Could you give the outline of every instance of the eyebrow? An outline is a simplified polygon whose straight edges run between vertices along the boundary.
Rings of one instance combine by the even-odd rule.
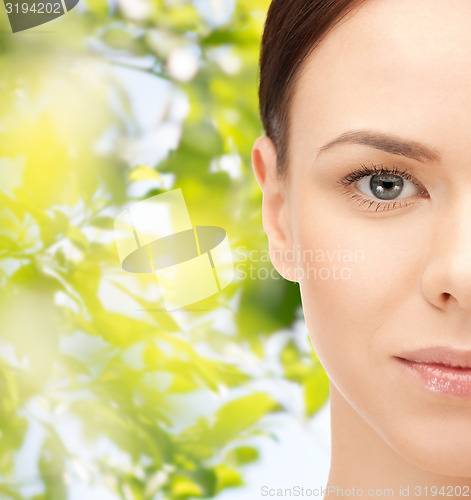
[[[419,142],[406,140],[396,136],[379,132],[360,130],[351,130],[340,135],[317,150],[319,154],[337,145],[347,143],[364,145],[393,154],[406,157],[423,162],[427,161],[439,163],[441,157],[440,153],[434,149]]]

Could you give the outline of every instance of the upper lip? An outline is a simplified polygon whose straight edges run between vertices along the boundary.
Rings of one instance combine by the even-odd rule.
[[[432,346],[403,352],[395,356],[407,361],[418,363],[439,364],[459,368],[471,368],[471,349],[467,350],[454,348],[445,346]]]

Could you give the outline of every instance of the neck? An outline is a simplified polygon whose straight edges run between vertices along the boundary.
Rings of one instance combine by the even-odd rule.
[[[427,471],[404,459],[370,426],[344,398],[331,383],[330,386],[331,422],[332,443],[331,466],[326,490],[327,494],[325,500],[345,499],[346,496],[372,498],[384,497],[391,499],[408,497],[421,498],[438,497],[456,498],[460,496],[459,485],[462,489],[469,488],[467,495],[471,496],[470,479],[443,475]],[[443,486],[442,495],[438,491]],[[364,492],[357,492],[360,488]]]

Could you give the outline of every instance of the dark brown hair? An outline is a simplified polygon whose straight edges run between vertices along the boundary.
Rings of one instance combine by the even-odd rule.
[[[289,108],[295,85],[303,62],[329,31],[347,14],[365,0],[272,0],[267,15],[262,39],[259,64],[260,68],[259,79],[259,107],[262,123],[266,134],[276,145],[278,174],[282,176],[286,174],[288,161]]]

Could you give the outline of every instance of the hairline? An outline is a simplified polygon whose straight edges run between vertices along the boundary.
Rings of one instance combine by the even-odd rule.
[[[289,142],[290,131],[292,127],[292,102],[298,89],[299,81],[302,77],[309,60],[315,50],[335,28],[347,20],[345,18],[354,10],[368,0],[353,0],[350,4],[315,42],[309,47],[299,65],[289,79],[282,95],[285,97],[281,102],[277,121],[280,125],[280,132],[278,137],[279,143],[278,145],[283,153],[283,164],[279,163],[277,153],[277,176],[280,181],[288,182],[290,177],[288,165],[290,164],[291,149],[289,146]]]

